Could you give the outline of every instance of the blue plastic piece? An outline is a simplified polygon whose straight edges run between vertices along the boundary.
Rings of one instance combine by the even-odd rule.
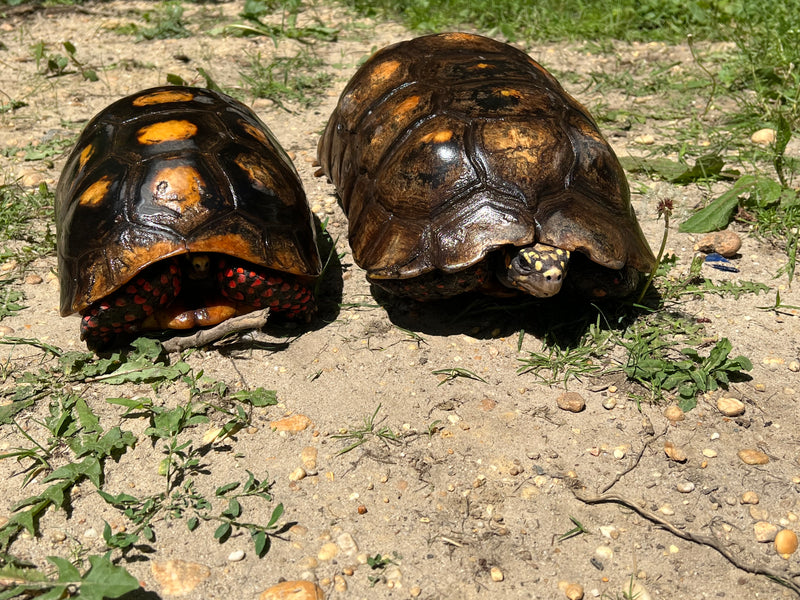
[[[706,256],[705,263],[714,268],[721,271],[738,273],[739,269],[734,266],[728,259],[717,253],[711,253]]]

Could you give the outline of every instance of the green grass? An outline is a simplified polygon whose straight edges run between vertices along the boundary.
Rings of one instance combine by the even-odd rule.
[[[787,260],[776,268],[776,275],[794,276],[800,224],[800,200],[795,190],[800,179],[800,161],[785,156],[785,148],[800,126],[800,35],[797,28],[800,0],[643,0],[594,1],[582,0],[491,0],[341,0],[362,15],[398,18],[418,33],[470,28],[498,37],[536,42],[571,41],[594,53],[615,54],[618,64],[591,75],[591,81],[578,81],[573,73],[556,74],[577,86],[593,88],[597,96],[619,91],[631,98],[652,97],[644,103],[602,104],[592,108],[606,128],[630,128],[632,123],[672,120],[668,124],[654,123],[669,141],[649,149],[653,160],[677,153],[684,172],[706,154],[723,161],[732,182],[745,172],[759,179],[757,186],[740,185],[722,199],[727,217],[704,223],[705,230],[724,228],[736,217],[786,250]],[[688,45],[693,63],[680,63],[631,59],[627,49],[616,44],[616,40],[631,42],[661,41]],[[751,133],[766,126],[778,131],[777,140],[767,147],[756,147],[748,140]],[[719,102],[735,105],[735,110],[716,110]],[[764,193],[770,182],[777,182],[778,189]],[[717,199],[712,198],[708,205],[718,212]],[[728,42],[727,46],[711,46],[706,42]],[[689,181],[673,182],[704,184],[692,176]]]

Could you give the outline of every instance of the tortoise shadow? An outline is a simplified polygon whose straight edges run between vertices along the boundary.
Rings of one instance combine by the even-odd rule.
[[[507,337],[523,333],[542,339],[546,338],[564,348],[578,346],[591,326],[599,323],[603,329],[623,330],[642,315],[657,309],[662,304],[658,292],[651,287],[640,304],[634,303],[631,298],[600,301],[590,300],[566,293],[544,299],[521,295],[505,298],[491,297],[479,294],[466,294],[445,300],[422,302],[396,297],[373,285],[372,295],[385,310],[391,322],[398,327],[423,334],[440,336],[465,335],[478,339]]]

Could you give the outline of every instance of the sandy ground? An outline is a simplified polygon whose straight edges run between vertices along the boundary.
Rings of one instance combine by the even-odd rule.
[[[782,559],[770,542],[757,542],[758,528],[798,529],[800,475],[797,404],[800,375],[789,368],[800,354],[798,311],[765,311],[779,289],[783,303],[800,306],[800,295],[777,270],[785,258],[777,248],[744,232],[736,275],[703,269],[709,279],[762,282],[772,290],[762,295],[685,297],[669,309],[704,324],[704,339],[730,338],[734,356],[745,355],[755,364],[748,378],[724,392],[746,404],[743,416],[726,417],[717,410],[718,391],[701,397],[683,421],[671,422],[664,415],[665,406],[635,400],[643,391],[617,375],[569,380],[568,390],[582,395],[587,407],[577,414],[558,409],[556,400],[566,388],[517,371],[530,352],[542,352],[544,331],[555,324],[529,314],[530,305],[505,302],[501,312],[472,314],[468,304],[422,307],[404,302],[380,307],[347,248],[346,223],[328,182],[313,175],[317,139],[346,81],[372,49],[413,36],[396,24],[358,20],[324,4],[301,12],[297,25],[317,23],[340,30],[336,41],[316,41],[311,47],[334,80],[309,109],[285,100],[289,113],[268,100],[248,98],[238,75],[253,54],[294,56],[302,44],[291,40],[204,34],[212,25],[240,22],[238,1],[186,6],[185,18],[191,38],[145,41],[115,32],[113,27],[139,20],[152,3],[116,1],[60,9],[16,10],[0,22],[0,102],[24,101],[25,107],[0,113],[0,148],[22,148],[76,135],[85,121],[116,98],[165,82],[168,72],[201,84],[196,67],[203,67],[223,88],[238,90],[293,156],[313,208],[324,221],[342,259],[327,275],[319,318],[307,329],[290,332],[278,346],[247,339],[236,347],[193,352],[186,360],[194,368],[234,389],[262,387],[277,391],[277,406],[252,409],[251,426],[202,454],[202,471],[193,477],[197,489],[212,499],[214,488],[252,473],[273,483],[273,502],[243,500],[247,520],[265,523],[278,501],[286,507],[281,523],[297,523],[259,559],[247,534],[236,534],[223,544],[214,539],[214,522],[189,532],[182,521],[159,519],[150,552],[131,552],[120,562],[143,583],[141,598],[172,597],[177,592],[156,575],[167,560],[197,562],[201,577],[179,576],[191,598],[252,598],[283,579],[316,580],[328,598],[567,598],[564,582],[582,585],[585,598],[618,598],[633,583],[641,598],[785,598],[795,594],[762,574],[766,569],[800,586],[798,554]],[[187,400],[186,387],[93,383],[75,388],[108,428],[118,425],[139,435],[139,444],[105,467],[104,491],[149,494],[164,486],[157,469],[163,456],[144,434],[147,418],[122,418],[123,410],[104,399],[145,397],[168,409]],[[104,520],[117,532],[131,527],[122,514],[104,502],[87,480],[72,495],[71,512],[49,511],[41,518],[39,537],[20,536],[11,547],[13,554],[43,567],[46,556],[76,557],[104,553]],[[83,349],[76,318],[60,319],[53,254],[32,262],[13,285],[24,291],[26,309],[2,321],[17,336],[36,338],[64,349]],[[658,101],[592,92],[591,72],[626,70],[626,62],[573,45],[520,45],[556,74],[570,73],[564,85],[590,108]],[[653,248],[659,245],[664,223],[655,219],[658,200],[673,197],[678,222],[709,195],[723,192],[730,184],[676,187],[631,174],[634,206]],[[3,183],[55,184],[66,153],[27,162],[20,151],[0,157]],[[77,73],[51,77],[39,73],[31,47],[42,40],[54,54],[67,39],[74,43],[78,60],[98,71],[98,82],[87,82]],[[620,156],[643,154],[633,140],[650,133],[660,144],[681,121],[648,121],[604,130]],[[2,346],[3,391],[14,389],[24,372],[53,364],[32,346]],[[12,503],[44,490],[42,475],[22,489],[23,465],[5,459],[0,465],[4,486],[0,518],[10,516]],[[617,54],[635,60],[687,59],[687,49],[654,44],[616,47]],[[341,454],[349,441],[334,436],[357,429],[377,410],[377,427],[397,433],[397,442],[370,436],[362,446]],[[668,248],[677,256],[676,275],[689,269],[695,238],[672,229]],[[46,397],[16,417],[32,438],[47,438],[40,421],[49,411]],[[298,432],[278,432],[270,423],[294,414],[306,416],[309,426]],[[29,445],[16,428],[3,424],[0,451]],[[588,504],[578,499],[596,496],[613,483],[607,492],[628,501],[638,512],[617,503]],[[746,465],[736,453],[752,448],[768,455],[767,465]],[[180,440],[197,440],[223,418],[216,414],[211,423],[185,430]],[[434,371],[459,367],[483,379],[445,378]],[[666,441],[686,452],[686,462],[673,462],[663,450]],[[378,554],[393,560],[375,570],[366,561]],[[573,517],[588,533],[560,540],[574,526]],[[674,527],[670,531],[643,517],[651,513]],[[66,448],[53,459],[57,467],[70,460]],[[740,563],[740,569],[713,547],[718,546]],[[40,275],[42,283],[22,282],[30,274]]]

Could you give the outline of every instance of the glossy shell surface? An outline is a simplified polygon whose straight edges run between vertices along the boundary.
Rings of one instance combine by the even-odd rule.
[[[97,115],[84,129],[62,172],[56,195],[58,264],[61,287],[61,313],[65,315],[82,310],[119,288],[145,267],[167,257],[188,253],[222,253],[302,278],[314,279],[321,271],[313,219],[297,171],[270,131],[249,108],[228,96],[200,88],[162,87],[146,90],[117,101]]]
[[[320,141],[318,155],[323,171],[336,187],[349,221],[349,239],[355,260],[372,278],[406,279],[435,270],[455,273],[479,262],[491,251],[506,245],[523,246],[538,242],[586,254],[592,261],[615,270],[627,265],[646,273],[655,261],[631,207],[628,183],[617,158],[585,107],[572,98],[542,66],[514,47],[484,37],[461,33],[429,35],[379,50],[358,71],[346,87]]]

